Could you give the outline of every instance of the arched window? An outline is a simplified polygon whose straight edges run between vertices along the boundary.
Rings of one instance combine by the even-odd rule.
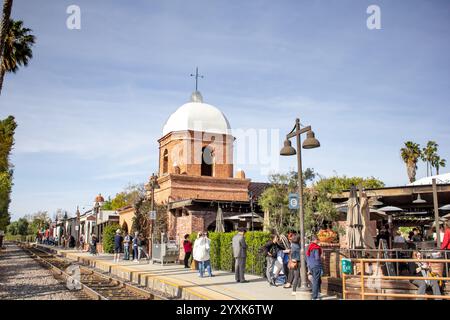
[[[201,174],[203,176],[212,176],[213,174],[213,158],[212,151],[210,147],[204,147],[202,150],[202,155]]]
[[[163,155],[163,174],[169,173],[168,172],[168,151],[169,150],[165,149]]]

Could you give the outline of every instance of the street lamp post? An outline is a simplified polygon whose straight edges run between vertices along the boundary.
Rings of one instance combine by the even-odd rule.
[[[249,199],[250,203],[251,217],[251,231],[254,231],[254,218],[253,201],[253,192],[251,191],[249,191]]]
[[[284,147],[280,150],[280,155],[285,156],[291,156],[297,154],[298,176],[298,188],[300,203],[299,207],[300,233],[301,240],[300,247],[300,266],[301,268],[300,272],[301,282],[300,291],[307,291],[309,290],[306,284],[307,278],[305,252],[305,238],[303,200],[303,183],[302,170],[301,147],[301,134],[307,133],[307,137],[303,144],[303,148],[310,149],[320,147],[320,143],[315,137],[313,132],[310,126],[300,128],[300,120],[296,119],[295,125],[292,131],[287,135],[284,143]],[[296,137],[297,146],[297,150],[292,147],[290,139]]]
[[[150,178],[148,186],[151,192],[151,212],[155,211],[155,204],[154,195],[155,189],[159,189],[160,187],[157,181],[158,177],[158,176],[153,173],[151,177]],[[155,223],[155,219],[152,219],[151,228],[151,246],[149,246],[150,252],[149,251],[150,257],[152,257],[154,240],[155,234],[154,236]]]

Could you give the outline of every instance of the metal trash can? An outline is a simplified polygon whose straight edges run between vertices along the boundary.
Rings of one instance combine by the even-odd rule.
[[[179,253],[179,247],[176,243],[175,241],[169,241],[166,243],[159,243],[155,242],[152,246],[152,261],[153,263],[157,262],[162,264],[167,263],[175,263],[178,261]]]

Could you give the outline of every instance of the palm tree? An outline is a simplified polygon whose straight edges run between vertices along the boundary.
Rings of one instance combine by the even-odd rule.
[[[11,12],[12,10],[13,0],[4,0],[3,10],[2,14],[2,18],[0,28],[0,62],[2,61],[1,60],[5,43],[5,40],[8,33],[9,23]]]
[[[415,181],[416,172],[417,168],[417,163],[422,154],[420,149],[420,145],[411,141],[407,141],[404,148],[401,148],[401,156],[406,165],[407,169],[407,173],[410,181],[411,183]]]
[[[11,72],[16,73],[20,66],[27,66],[29,61],[33,56],[31,48],[35,42],[35,36],[29,33],[33,30],[23,27],[23,22],[10,19],[9,31],[7,35],[3,52],[3,56],[0,68],[0,95],[2,90],[3,80],[6,72]]]
[[[432,163],[433,159],[436,155],[438,144],[434,141],[428,141],[427,146],[422,149],[422,152],[421,159],[427,163],[427,176],[432,175]]]
[[[433,159],[431,165],[436,168],[436,174],[439,175],[439,169],[446,166],[446,161],[445,159],[441,159],[440,156],[436,155]]]

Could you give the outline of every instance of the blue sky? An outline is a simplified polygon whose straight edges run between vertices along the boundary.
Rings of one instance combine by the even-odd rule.
[[[417,0],[399,1],[364,0],[266,1],[208,0],[202,1],[154,0],[126,2],[122,1],[41,0],[37,1],[14,0],[13,18],[24,20],[38,38],[30,66],[13,75],[7,75],[0,102],[0,116],[14,115],[19,125],[12,160],[15,170],[11,209],[13,219],[40,210],[47,210],[52,214],[59,207],[74,213],[76,206],[91,205],[96,194],[114,195],[130,183],[144,182],[157,169],[158,147],[157,142],[167,117],[188,100],[195,83],[189,75],[198,66],[205,77],[199,84],[205,101],[219,107],[227,116],[233,128],[279,129],[282,135],[290,130],[297,116],[303,123],[312,125],[323,147],[303,152],[304,167],[311,167],[324,176],[339,174],[376,177],[391,185],[407,184],[406,170],[398,152],[405,140],[412,140],[424,145],[429,139],[439,142],[441,156],[450,160],[450,95],[449,22],[450,2]],[[381,7],[381,30],[370,30],[366,27],[367,7],[375,3]],[[81,30],[66,29],[67,8],[71,3],[81,7]],[[254,181],[266,181],[258,166],[240,165]],[[295,159],[279,159],[281,171],[295,168]],[[418,178],[426,175],[425,166],[419,164]]]

